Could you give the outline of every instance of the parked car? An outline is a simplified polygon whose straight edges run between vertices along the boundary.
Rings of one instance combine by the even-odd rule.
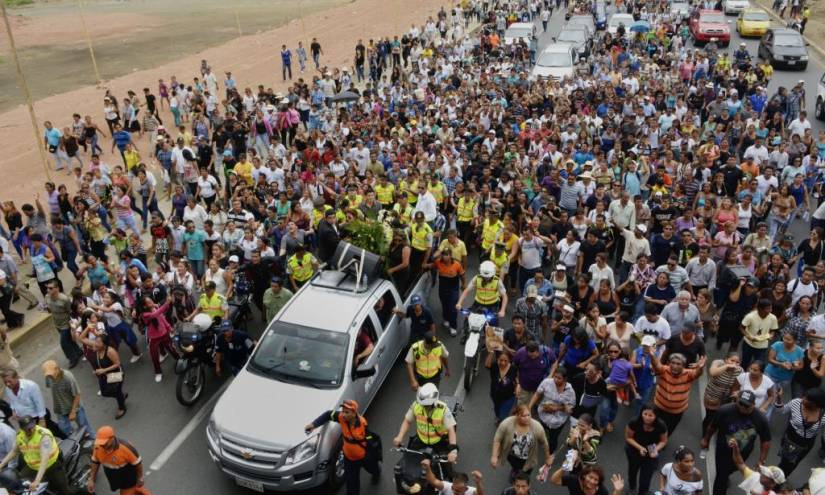
[[[823,74],[820,79],[818,83],[817,90],[817,96],[815,108],[815,117],[821,121],[825,121],[825,74]]]
[[[379,257],[341,242],[333,259],[344,258],[334,268],[320,271],[292,297],[268,325],[249,360],[216,403],[206,430],[209,454],[220,469],[240,486],[262,493],[267,490],[293,493],[325,484],[324,493],[334,493],[343,481],[343,460],[341,431],[337,423],[330,423],[306,436],[303,425],[325,410],[336,409],[344,399],[354,399],[365,410],[382,385],[409,339],[409,325],[393,314],[392,308],[405,306],[414,293],[426,298],[430,283],[429,274],[422,275],[404,297],[390,281],[378,277],[381,262]],[[355,342],[364,331],[375,347],[360,363],[354,362]],[[353,258],[356,266],[344,267]]]
[[[691,9],[690,2],[681,0],[676,0],[671,3],[670,8],[670,12],[671,16],[675,19],[683,19],[689,17]]]
[[[574,15],[567,21],[566,26],[573,26],[578,25],[586,27],[590,35],[590,36],[594,36],[596,32],[596,28],[593,16],[589,15]]]
[[[589,56],[592,37],[591,39],[586,28],[579,25],[568,25],[563,28],[553,42],[562,43],[568,43],[574,46],[576,52],[580,58]]]
[[[724,15],[721,11],[713,10],[701,10],[693,12],[689,21],[689,30],[695,44],[696,43],[705,43],[711,40],[711,38],[716,38],[719,46],[727,47],[730,42],[730,29]]]
[[[510,45],[519,41],[522,40],[529,46],[532,38],[536,36],[537,30],[535,24],[528,22],[517,22],[511,24],[505,31],[503,39],[505,45]]]
[[[726,15],[737,14],[749,8],[750,6],[749,0],[724,0],[723,5],[723,11]]]
[[[607,32],[615,36],[617,32],[620,25],[624,25],[625,31],[627,33],[629,33],[630,26],[633,24],[634,20],[633,16],[630,14],[620,13],[616,13],[611,16],[608,22],[607,28]]]
[[[538,56],[531,73],[531,79],[546,78],[561,79],[573,75],[575,71],[575,66],[578,60],[574,46],[568,43],[554,43],[547,46]]]
[[[744,37],[749,36],[760,37],[764,35],[770,26],[770,17],[764,10],[756,8],[750,8],[741,12],[737,18],[736,29],[740,36]]]
[[[767,60],[772,66],[803,70],[807,68],[809,57],[807,49],[807,43],[799,32],[793,29],[787,28],[769,28],[760,40],[758,51],[758,56],[763,59]]]

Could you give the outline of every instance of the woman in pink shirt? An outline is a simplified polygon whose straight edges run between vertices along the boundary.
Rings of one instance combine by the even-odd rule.
[[[119,185],[114,188],[114,193],[110,205],[115,214],[116,222],[116,226],[124,231],[128,229],[140,236],[141,232],[137,225],[131,206],[131,199],[127,193],[128,189],[127,186]]]
[[[725,253],[729,247],[737,248],[742,238],[736,229],[736,225],[733,221],[724,222],[724,228],[714,236],[712,244],[715,256],[718,260],[724,259]]]
[[[146,326],[146,335],[149,342],[149,349],[151,358],[155,372],[155,381],[159,383],[162,379],[162,374],[160,366],[160,353],[169,354],[176,360],[180,357],[172,344],[171,335],[173,330],[165,315],[171,301],[171,295],[161,306],[157,305],[148,295],[143,297],[142,303],[144,308],[141,315]]]

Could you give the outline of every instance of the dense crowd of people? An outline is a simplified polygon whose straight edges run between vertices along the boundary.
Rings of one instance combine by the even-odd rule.
[[[527,494],[534,470],[575,494],[606,493],[604,482],[642,494],[657,490],[668,495],[703,491],[704,474],[696,467],[699,450],[716,441],[714,495],[726,494],[729,474],[741,469],[748,493],[791,493],[787,478],[817,442],[825,413],[823,346],[825,317],[818,315],[825,278],[825,206],[820,204],[821,169],[825,164],[825,130],[814,136],[806,110],[804,82],[767,92],[774,71],[768,64],[751,64],[745,48],[694,47],[687,38],[686,19],[671,15],[668,2],[616,1],[606,7],[649,22],[651,30],[597,34],[573,77],[533,80],[527,77],[537,42],[502,43],[505,28],[514,21],[547,21],[562,2],[527,0],[507,2],[466,0],[402,34],[355,45],[352,67],[324,67],[317,38],[309,45],[315,72],[303,46],[281,49],[282,79],[292,81],[292,56],[301,64],[298,76],[286,91],[240,85],[229,71],[219,80],[206,60],[193,80],[171,78],[119,98],[108,90],[102,102],[105,127],[78,113],[59,125],[45,124],[45,146],[70,177],[68,184],[48,183],[31,204],[2,203],[6,225],[0,237],[0,307],[9,329],[23,325],[23,315],[10,307],[17,297],[51,312],[70,369],[85,361],[99,378],[101,395],[117,401],[116,419],[127,413],[121,342],[134,364],[143,356],[139,336],[145,334],[157,381],[162,381],[162,360],[177,353],[169,337],[176,325],[201,313],[231,321],[230,308],[251,302],[266,322],[330,259],[339,241],[374,221],[386,229],[386,272],[403,294],[425,270],[435,275],[445,335],[459,335],[459,308],[470,305],[499,314],[500,346],[489,353],[490,393],[498,426],[492,446],[491,466],[510,464],[511,493]],[[400,317],[411,317],[415,336],[407,362],[411,385],[420,398],[425,384],[437,383],[450,358],[439,341],[428,302],[413,298],[412,307],[397,309]],[[658,458],[686,411],[693,382],[704,373],[709,377],[703,396],[706,413],[696,445],[674,449],[672,463]],[[218,346],[218,366],[237,373],[255,342],[229,323],[226,344]],[[623,432],[628,464],[627,476],[607,478],[599,466],[599,445]],[[76,403],[55,397],[51,430],[57,436],[89,422]],[[8,402],[18,416],[47,419],[42,402],[23,412],[14,387],[16,361],[1,351]],[[778,466],[766,466],[772,417],[787,422]],[[452,481],[432,480],[443,493],[468,493],[470,476],[456,472]],[[357,405],[345,404],[341,412],[315,421],[357,421]],[[616,426],[618,406],[632,407],[633,421]],[[573,14],[589,14],[596,5],[563,2]],[[789,226],[809,222],[810,234],[795,240]],[[744,465],[759,438],[759,469]],[[567,452],[563,468],[548,474],[556,452]],[[721,358],[708,358],[711,341]]]

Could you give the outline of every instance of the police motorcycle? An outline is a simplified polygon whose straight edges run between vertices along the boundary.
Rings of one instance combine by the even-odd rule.
[[[485,345],[486,329],[488,325],[495,325],[497,322],[497,314],[485,308],[479,312],[474,312],[474,308],[460,310],[461,314],[465,316],[464,327],[464,335],[466,338],[464,345],[464,362],[463,366],[464,376],[463,387],[469,392],[475,378],[478,374],[482,360],[482,355],[485,350]]]
[[[205,313],[198,313],[190,322],[186,321],[180,322],[176,327],[175,334],[173,340],[179,352],[180,356],[175,365],[175,371],[177,375],[176,392],[176,398],[183,406],[190,406],[198,401],[204,390],[206,381],[206,371],[214,366],[214,357],[216,345],[217,328],[221,325],[220,316],[214,319]]]
[[[422,460],[427,459],[431,461],[431,469],[436,478],[448,481],[452,480],[453,470],[447,454],[430,447],[419,449],[414,449],[415,434],[409,438],[408,447],[391,448],[391,452],[399,452],[401,456],[394,468],[394,480],[397,494],[404,494],[434,495],[438,492],[427,482],[425,472],[421,465]],[[463,408],[456,397],[450,396],[438,396],[436,390],[436,398],[446,404],[456,418]]]
[[[69,485],[74,488],[80,493],[89,493],[86,487],[91,471],[91,456],[93,448],[93,440],[86,438],[86,429],[81,427],[67,438],[59,441],[59,446],[64,462]],[[14,495],[57,495],[54,491],[49,489],[48,482],[44,481],[34,490],[30,489],[31,482],[21,478],[18,472],[13,469],[8,468],[0,472],[0,495],[7,493]]]

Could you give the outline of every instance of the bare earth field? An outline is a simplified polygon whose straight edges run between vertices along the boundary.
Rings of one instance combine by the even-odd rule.
[[[232,70],[240,88],[264,84],[277,90],[284,90],[288,85],[281,82],[279,52],[282,43],[294,48],[301,39],[307,48],[312,37],[317,37],[323,48],[322,64],[336,67],[351,65],[356,40],[392,35],[409,28],[412,23],[420,24],[442,6],[449,7],[449,0],[268,0],[142,0],[84,2],[85,19],[91,33],[104,85],[121,98],[130,88],[138,93],[147,85],[156,93],[157,79],[176,75],[179,81],[189,82],[197,75],[201,59],[207,59],[220,80],[225,70]],[[102,102],[104,89],[95,87],[93,71],[86,47],[76,1],[67,1],[39,3],[11,10],[16,43],[23,56],[24,71],[34,96],[38,121],[51,120],[59,128],[70,124],[72,113],[89,114],[103,127]],[[46,179],[39,157],[28,116],[19,90],[4,31],[0,38],[0,121],[0,200],[31,201]],[[117,165],[121,158],[108,154],[111,140],[103,139],[104,162]],[[73,187],[64,174],[51,172],[55,181]],[[243,35],[239,38],[235,18],[236,8]],[[145,138],[139,143],[145,157],[148,147]],[[162,118],[172,118],[168,111],[161,114]]]

